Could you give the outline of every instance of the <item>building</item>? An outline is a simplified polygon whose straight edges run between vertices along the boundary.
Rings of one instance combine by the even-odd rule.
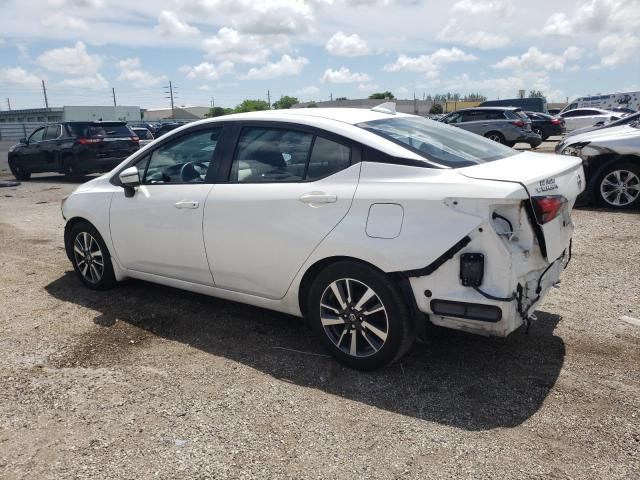
[[[139,121],[141,118],[140,107],[136,106],[66,106],[60,107],[0,111],[0,123],[26,123],[37,122],[42,123],[68,121]]]
[[[181,120],[197,120],[205,118],[205,114],[209,113],[211,107],[200,107],[197,106],[193,107],[175,107],[173,111],[169,108],[155,109],[148,109],[143,111],[143,119],[146,121],[157,121],[174,119]]]
[[[420,115],[423,116],[428,114],[435,103],[440,104],[444,113],[455,111],[459,109],[474,107],[479,105],[480,101],[461,101],[435,102],[431,100],[421,100],[417,99],[401,100],[396,99],[392,100],[372,99],[355,99],[351,100],[341,100],[314,102],[307,102],[294,105],[293,108],[305,108],[311,103],[315,103],[318,108],[357,108],[370,109],[385,102],[390,101],[396,103],[396,111],[404,113]]]

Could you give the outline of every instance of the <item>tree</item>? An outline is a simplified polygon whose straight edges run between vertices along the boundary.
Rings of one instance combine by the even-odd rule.
[[[482,102],[487,100],[487,97],[479,93],[473,93],[466,95],[463,97],[463,101],[470,101],[470,102],[474,101],[478,101]]]
[[[306,108],[317,108],[318,106],[316,102],[313,101],[309,102],[306,106]]]
[[[288,109],[292,107],[294,105],[299,103],[299,102],[298,98],[284,95],[286,96],[283,96],[273,104],[274,108],[277,109]]]
[[[234,113],[234,110],[230,108],[216,107],[212,107],[210,111],[205,114],[204,117],[209,118],[213,117],[217,117],[229,114]]]
[[[269,106],[267,102],[263,100],[251,99],[246,99],[240,104],[236,106],[234,111],[237,113],[249,112],[253,111],[268,110]]]
[[[395,99],[395,96],[390,91],[386,91],[384,92],[380,92],[371,94],[368,99]]]
[[[345,101],[349,99],[346,97],[338,97],[334,100],[339,101]]]
[[[430,108],[429,113],[432,114],[441,114],[443,113],[443,109],[441,105],[436,103]]]
[[[541,91],[537,90],[531,90],[529,93],[528,97],[531,98],[546,98],[544,94]]]

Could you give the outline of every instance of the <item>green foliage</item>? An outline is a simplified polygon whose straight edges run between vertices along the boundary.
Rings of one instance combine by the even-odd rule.
[[[441,105],[439,104],[435,104],[430,108],[429,113],[432,114],[441,114],[443,113],[443,109]]]
[[[531,90],[528,95],[529,98],[546,98],[542,91],[536,90]]]
[[[334,100],[339,101],[345,101],[349,99],[346,97],[338,97]]]
[[[317,108],[318,106],[316,102],[315,102],[312,101],[307,104],[306,108]]]
[[[270,109],[267,101],[256,99],[246,99],[240,104],[235,107],[235,112],[238,113],[266,110]]]
[[[234,109],[230,108],[216,107],[212,107],[209,112],[204,115],[205,118],[217,117],[234,113]]]
[[[368,99],[395,99],[395,97],[392,92],[388,91],[384,91],[386,92],[380,92],[371,94]]]
[[[273,105],[275,109],[288,109],[299,102],[298,98],[285,95],[275,102],[274,103]]]

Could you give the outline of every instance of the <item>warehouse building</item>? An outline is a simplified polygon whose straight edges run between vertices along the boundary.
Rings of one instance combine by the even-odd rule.
[[[140,107],[136,106],[66,106],[60,107],[29,109],[0,111],[0,123],[21,123],[38,122],[42,123],[68,121],[139,121],[141,118]]]

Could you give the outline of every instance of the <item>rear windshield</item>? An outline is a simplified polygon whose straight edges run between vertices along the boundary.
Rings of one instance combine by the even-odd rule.
[[[132,132],[128,126],[124,124],[105,125],[87,124],[69,124],[68,127],[76,136],[85,137],[101,136],[106,137],[128,137],[133,135]]]
[[[145,128],[146,129],[142,129],[138,128],[139,129],[133,129],[135,133],[139,138],[143,140],[150,139],[152,138],[151,132]]]
[[[362,123],[358,126],[403,146],[420,155],[429,161],[444,166],[459,168],[494,161],[515,155],[519,152],[510,148],[476,134],[432,120],[418,117],[398,117]]]

